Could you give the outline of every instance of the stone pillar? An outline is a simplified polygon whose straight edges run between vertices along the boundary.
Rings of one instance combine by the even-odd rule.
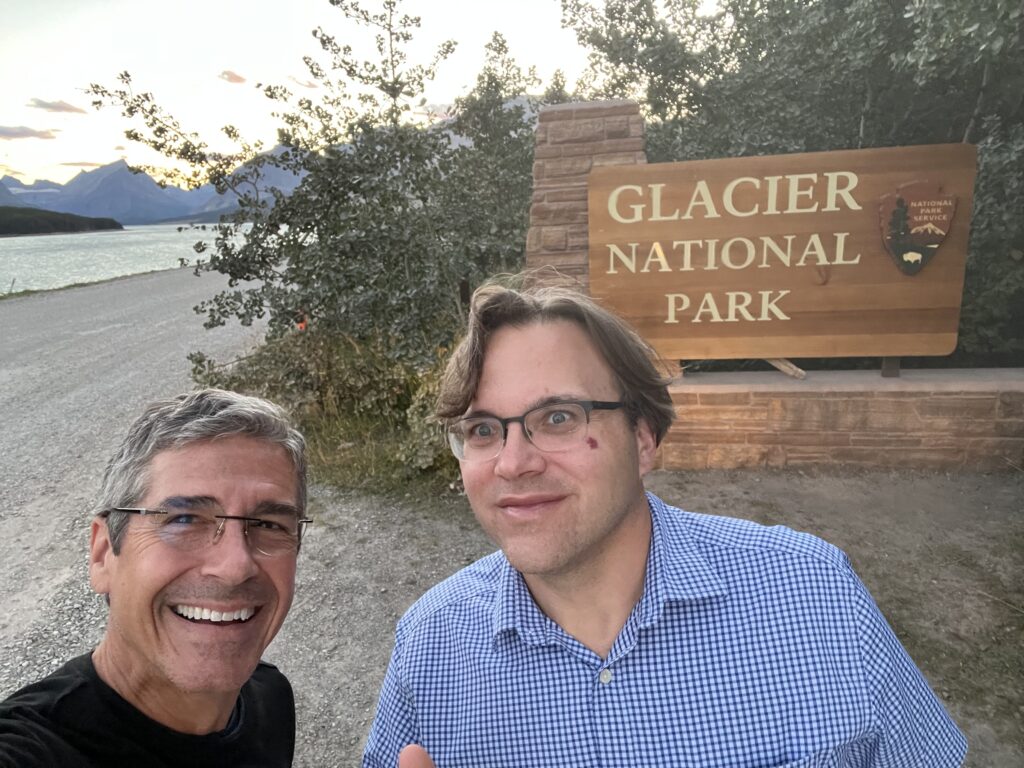
[[[585,289],[589,290],[587,178],[592,168],[604,165],[622,165],[646,163],[644,144],[644,123],[637,103],[624,100],[561,104],[543,108],[539,113],[533,173],[533,193],[526,247],[526,267],[530,269],[545,266],[553,266],[563,273],[577,277]]]

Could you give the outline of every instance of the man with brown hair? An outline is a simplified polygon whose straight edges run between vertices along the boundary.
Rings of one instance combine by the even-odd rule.
[[[683,512],[644,492],[643,481],[675,414],[665,381],[654,366],[650,348],[622,321],[579,293],[555,287],[518,290],[492,285],[478,289],[472,302],[468,333],[448,365],[438,406],[475,516],[500,549],[429,590],[398,623],[396,641],[363,762],[371,768],[393,768],[403,746],[421,744],[440,766],[622,766],[959,766],[967,746],[839,550],[812,536],[742,521]]]

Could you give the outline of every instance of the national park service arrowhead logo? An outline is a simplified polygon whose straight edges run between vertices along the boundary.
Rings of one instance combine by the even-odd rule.
[[[879,221],[883,243],[896,265],[904,274],[914,275],[921,271],[934,256],[948,233],[956,210],[957,197],[943,192],[941,184],[925,181],[915,181],[899,187],[896,193],[886,195],[880,200]]]

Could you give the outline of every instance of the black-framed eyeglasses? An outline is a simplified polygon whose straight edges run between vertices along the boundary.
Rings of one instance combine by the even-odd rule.
[[[562,452],[572,450],[587,439],[591,412],[595,410],[613,410],[625,407],[622,401],[567,400],[549,403],[536,407],[517,417],[501,418],[489,415],[470,416],[454,422],[448,429],[448,439],[452,452],[460,461],[475,462],[492,460],[499,455],[507,439],[509,423],[519,423],[526,437],[532,445],[543,452]]]
[[[306,528],[314,520],[285,514],[262,517],[228,515],[217,509],[190,509],[186,510],[155,508],[121,508],[104,509],[98,516],[106,518],[113,513],[123,513],[139,516],[162,541],[178,550],[194,553],[200,553],[214,546],[222,538],[228,520],[237,520],[242,524],[245,537],[254,552],[267,557],[276,557],[295,554],[299,551]]]

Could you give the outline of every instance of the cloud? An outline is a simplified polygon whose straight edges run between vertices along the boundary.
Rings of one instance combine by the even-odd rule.
[[[127,148],[121,145],[119,145],[114,147],[115,152],[116,151],[125,151],[126,149]]]
[[[20,176],[24,176],[23,173],[11,167],[4,164],[0,164],[0,176],[6,175],[14,177]]]
[[[86,111],[80,108],[63,101],[49,102],[37,98],[33,98],[26,106],[40,109],[51,112],[72,113],[77,113],[86,114]]]
[[[56,138],[57,129],[36,130],[25,126],[0,126],[0,139],[7,140],[27,138],[52,139]]]
[[[245,78],[230,70],[225,70],[217,77],[227,82],[235,84],[247,82]]]
[[[307,81],[301,81],[293,76],[289,76],[289,79],[301,86],[306,88],[315,89],[319,86],[314,82],[306,80]]]
[[[95,168],[102,167],[103,164],[94,162],[81,161],[79,162],[63,162],[59,164],[62,166],[78,167]]]

